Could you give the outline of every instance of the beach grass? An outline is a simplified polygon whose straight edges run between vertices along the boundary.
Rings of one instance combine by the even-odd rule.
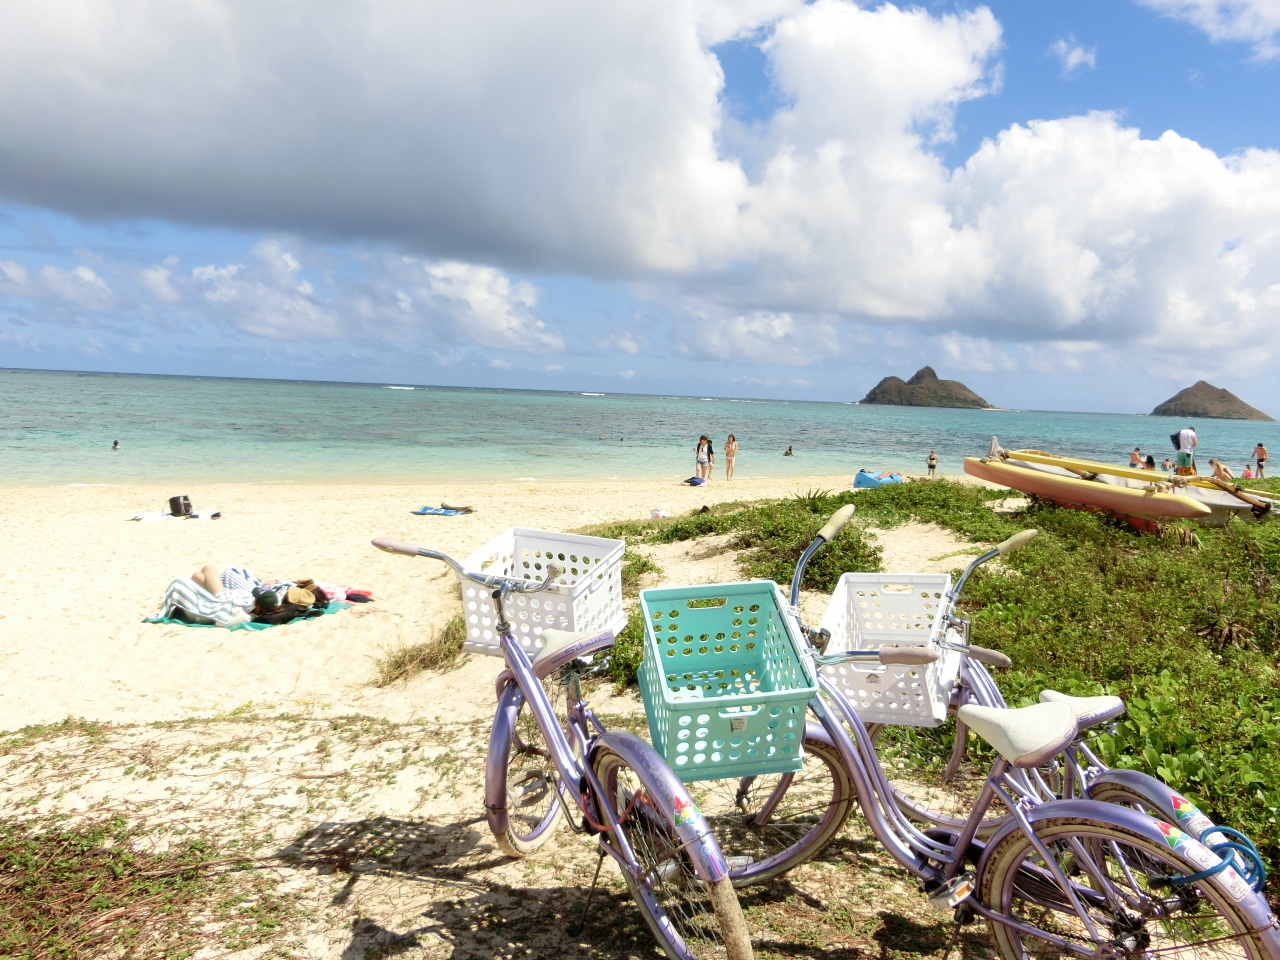
[[[427,642],[399,646],[389,651],[375,661],[375,686],[382,687],[405,681],[426,670],[447,670],[460,666],[464,659],[463,644],[467,635],[463,615],[459,614],[447,621]]]

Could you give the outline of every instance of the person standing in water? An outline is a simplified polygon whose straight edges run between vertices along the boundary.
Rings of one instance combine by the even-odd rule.
[[[1135,447],[1130,456],[1129,465],[1132,468],[1140,468],[1142,464],[1142,458],[1139,447]]]
[[[120,448],[120,444],[118,440],[114,440],[113,444],[111,449],[114,451],[118,451]]]
[[[928,479],[934,479],[936,474],[936,470],[938,463],[938,458],[934,449],[931,449],[926,462]]]
[[[738,450],[738,445],[735,437],[733,433],[729,434],[724,447],[725,467],[726,480],[731,480],[734,474],[735,460],[736,454]]]
[[[1257,466],[1255,478],[1260,479],[1264,479],[1264,470],[1266,461],[1268,456],[1268,452],[1262,442],[1258,442],[1253,451],[1253,456],[1256,461]]]

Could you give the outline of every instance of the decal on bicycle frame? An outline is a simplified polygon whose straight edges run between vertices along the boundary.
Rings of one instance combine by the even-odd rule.
[[[1194,838],[1177,827],[1158,821],[1157,826],[1169,847],[1204,871],[1218,866],[1221,862],[1221,858]],[[1228,866],[1215,875],[1235,901],[1243,901],[1252,889],[1232,866]]]
[[[674,823],[677,828],[700,821],[702,817],[700,810],[691,800],[686,802],[677,796],[674,805]]]
[[[1180,825],[1193,835],[1198,837],[1207,829],[1213,825],[1213,821],[1202,813],[1198,808],[1187,799],[1174,791],[1171,798],[1174,813]]]

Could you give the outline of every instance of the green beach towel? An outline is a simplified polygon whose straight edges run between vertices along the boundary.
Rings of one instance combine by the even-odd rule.
[[[237,630],[248,630],[257,631],[269,629],[283,624],[270,624],[251,622],[240,623],[223,628],[218,627],[214,624],[198,624],[170,618],[154,617],[144,618],[143,623],[170,624],[191,627]],[[340,610],[350,608],[351,604],[332,601],[324,611],[324,615],[334,614]],[[287,623],[318,619],[314,617],[297,617]]]

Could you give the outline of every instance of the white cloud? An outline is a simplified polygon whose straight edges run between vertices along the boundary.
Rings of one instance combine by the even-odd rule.
[[[1276,40],[1280,32],[1280,4],[1275,0],[1137,0],[1142,4],[1165,15],[1187,22],[1202,30],[1214,41],[1237,41],[1251,44],[1258,59],[1273,59],[1280,55],[1280,43]]]
[[[140,270],[141,282],[148,293],[163,303],[170,304],[177,303],[182,297],[172,284],[172,272],[165,266],[154,266]]]
[[[999,88],[1001,27],[987,8],[944,15],[882,3],[701,0],[559,0],[507,7],[373,0],[300,20],[271,5],[172,5],[155,0],[71,0],[55,7],[29,0],[9,4],[0,38],[0,122],[7,134],[0,194],[83,215],[157,216],[270,231],[249,255],[196,267],[147,266],[130,281],[163,304],[168,290],[239,327],[266,336],[433,338],[444,363],[483,349],[554,355],[586,342],[627,358],[659,350],[699,359],[798,366],[848,355],[863,330],[897,330],[911,344],[930,338],[957,363],[1002,370],[1008,358],[1071,356],[1071,344],[1100,344],[1154,366],[1264,364],[1280,350],[1280,153],[1254,150],[1223,158],[1172,131],[1148,140],[1107,113],[1012,125],[953,171],[938,158],[959,104]],[[639,319],[613,332],[552,326],[539,314],[539,288],[520,276],[562,273],[625,283],[675,318],[671,329],[642,337]],[[757,34],[785,106],[755,129],[726,132],[721,69],[708,45]],[[1275,3],[1145,1],[1225,39],[1243,39],[1267,56],[1275,37]],[[30,267],[23,278],[0,277],[13,296],[123,297],[119,283]],[[1057,52],[1067,73],[1094,65],[1095,54],[1068,37]]]
[[[633,370],[623,370],[617,372],[616,376],[617,376],[623,379],[632,379],[637,373]]]
[[[1068,76],[1081,67],[1092,69],[1096,68],[1096,47],[1085,48],[1077,42],[1073,35],[1065,39],[1059,39],[1050,46],[1049,52],[1060,61],[1063,76]]]
[[[453,261],[422,266],[427,278],[424,293],[454,319],[458,332],[477,343],[524,353],[562,352],[565,348],[564,338],[546,326],[533,310],[538,300],[537,288],[526,282],[513,283],[508,275],[498,269]]]

